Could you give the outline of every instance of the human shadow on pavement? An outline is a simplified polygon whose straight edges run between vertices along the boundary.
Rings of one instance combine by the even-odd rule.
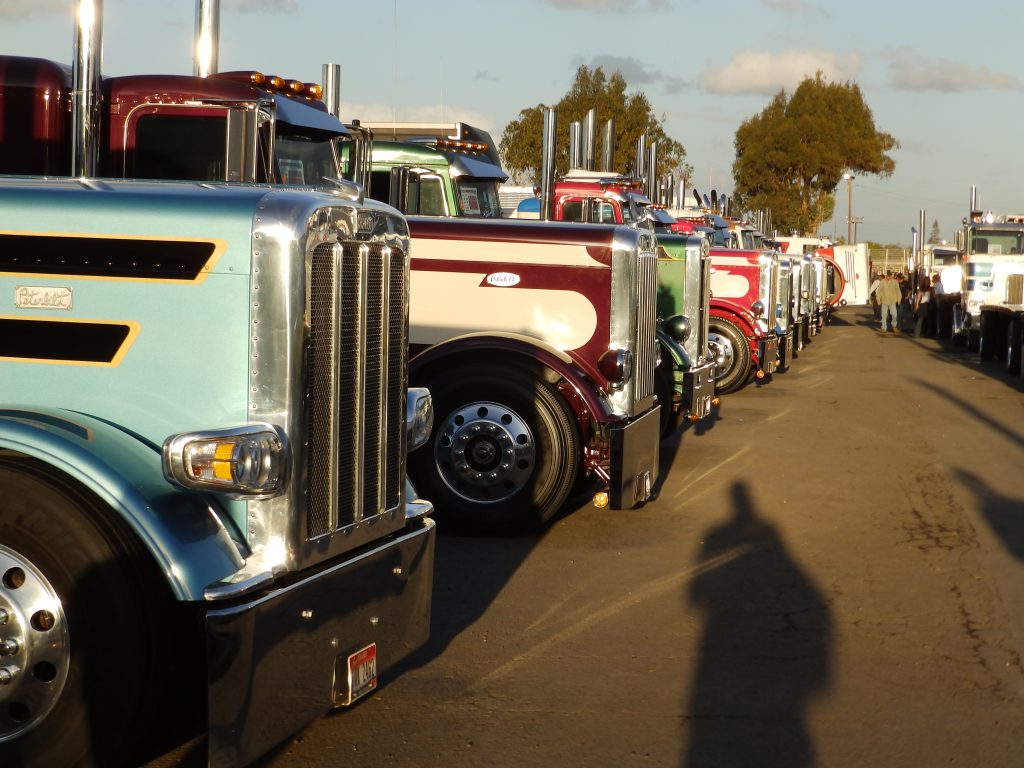
[[[691,585],[687,603],[704,614],[704,628],[688,712],[689,740],[682,762],[683,768],[718,768],[740,766],[799,768],[814,765],[815,748],[807,729],[806,714],[812,696],[826,689],[830,678],[831,617],[826,601],[790,556],[776,528],[758,515],[743,482],[732,485],[732,516],[724,523],[706,532],[701,550],[699,571]]]
[[[979,503],[982,515],[1009,554],[1019,560],[1024,560],[1024,498],[1015,498],[999,494],[974,473],[960,468],[954,468],[954,472],[960,482],[975,495]]]

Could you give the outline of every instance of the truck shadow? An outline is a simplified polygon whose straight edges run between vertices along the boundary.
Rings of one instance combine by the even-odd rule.
[[[831,615],[825,600],[789,554],[776,528],[758,515],[744,482],[732,485],[732,515],[726,522],[705,532],[700,555],[700,568],[684,598],[685,610],[704,614],[704,629],[688,709],[688,746],[682,758],[683,768],[720,768],[724,766],[797,767],[814,765],[815,748],[807,729],[806,714],[812,697],[828,688],[830,676]]]
[[[968,414],[988,428],[1019,446],[1024,448],[1024,437],[1021,433],[1011,429],[1004,423],[996,420],[976,407],[970,402],[945,389],[936,386],[933,382],[918,378],[911,378],[910,382],[919,386],[931,393],[944,398],[955,404],[957,408]]]
[[[982,515],[999,539],[1006,551],[1018,560],[1024,560],[1024,498],[1016,498],[1002,495],[995,491],[973,472],[959,468],[954,468],[954,472],[960,482],[976,496]]]

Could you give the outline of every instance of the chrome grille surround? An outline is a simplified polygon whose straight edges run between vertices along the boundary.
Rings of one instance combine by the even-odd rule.
[[[1024,274],[1017,273],[1007,275],[1006,280],[1005,303],[1009,305],[1020,305],[1024,304]]]
[[[690,320],[691,332],[683,347],[694,366],[699,366],[709,359],[708,342],[710,267],[709,247],[706,238],[698,236],[687,236],[685,248],[685,264],[682,314]]]
[[[633,375],[623,388],[608,393],[614,414],[630,417],[646,412],[654,403],[654,377],[658,354],[656,331],[657,263],[657,240],[652,232],[624,227],[616,227],[613,244],[610,306],[609,348],[629,349],[633,355]]]
[[[763,252],[758,256],[759,272],[759,283],[758,298],[764,306],[764,314],[757,320],[762,332],[766,334],[775,334],[775,309],[778,286],[779,259],[778,254],[774,252],[769,253]]]
[[[295,207],[297,197],[270,191],[253,222],[249,410],[251,420],[277,424],[285,430],[289,444],[289,478],[285,494],[275,499],[247,502],[245,535],[255,560],[262,558],[270,571],[297,570],[358,547],[402,528],[404,519],[406,361],[408,333],[408,230],[404,219],[391,208],[369,201],[362,205],[327,194]]]

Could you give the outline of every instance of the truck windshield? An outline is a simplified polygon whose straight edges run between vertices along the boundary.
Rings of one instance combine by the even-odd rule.
[[[455,183],[457,194],[457,203],[460,216],[471,217],[497,218],[501,216],[501,207],[498,192],[498,181],[493,179],[477,179],[465,177],[460,177]]]
[[[275,160],[278,182],[283,184],[304,186],[321,184],[325,178],[337,178],[339,174],[337,163],[333,150],[333,137],[328,135],[321,137],[279,129],[275,143]]]
[[[995,255],[1018,254],[1024,253],[1022,246],[1022,237],[1024,231],[1020,230],[990,229],[975,229],[970,232],[969,254],[986,254]]]

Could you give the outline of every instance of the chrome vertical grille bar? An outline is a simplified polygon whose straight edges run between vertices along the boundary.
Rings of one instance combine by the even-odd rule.
[[[363,290],[365,311],[364,316],[364,337],[368,342],[365,349],[365,362],[362,373],[362,385],[363,401],[361,411],[364,416],[364,431],[361,445],[363,473],[362,508],[366,515],[376,515],[382,511],[382,456],[380,451],[385,424],[384,401],[387,383],[385,366],[386,348],[384,341],[386,266],[387,255],[381,246],[364,247],[363,252],[366,263]]]
[[[638,297],[638,312],[636,326],[637,333],[634,350],[636,364],[635,369],[634,403],[653,395],[656,357],[656,332],[657,256],[656,251],[641,250],[638,255],[637,273]]]
[[[1018,274],[1012,274],[1007,276],[1006,281],[1006,303],[1012,305],[1019,305],[1024,304],[1024,275]]]
[[[386,403],[387,409],[385,439],[386,448],[384,502],[385,510],[394,508],[402,502],[405,468],[405,428],[406,374],[404,350],[407,346],[407,324],[404,308],[407,304],[407,276],[405,253],[388,248],[388,282],[385,331],[387,376]]]
[[[341,246],[325,243],[316,247],[311,256],[307,298],[309,330],[307,350],[306,414],[308,439],[305,446],[305,465],[308,469],[306,488],[308,514],[306,536],[312,538],[327,532],[333,527],[337,502],[335,481],[338,457],[333,447],[332,435],[336,434],[339,408],[336,347],[335,342],[337,325],[339,321],[336,305],[338,278],[337,269],[341,254]]]

